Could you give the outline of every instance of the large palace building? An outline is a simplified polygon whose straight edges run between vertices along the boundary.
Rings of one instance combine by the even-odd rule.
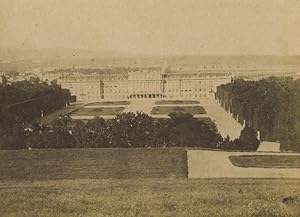
[[[104,99],[112,100],[119,99],[133,99],[156,98],[175,98],[179,99],[184,98],[188,99],[208,97],[213,96],[216,91],[216,87],[222,84],[231,82],[231,74],[223,71],[214,72],[186,70],[187,71],[172,71],[161,68],[148,68],[146,69],[134,70],[124,74],[87,75],[74,75],[63,77],[60,81],[62,87],[70,90],[72,95],[76,95],[77,101],[98,101]]]

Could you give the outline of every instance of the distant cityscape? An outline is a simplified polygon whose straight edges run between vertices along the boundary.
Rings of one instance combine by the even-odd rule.
[[[300,78],[300,61],[298,57],[258,56],[211,56],[195,57],[191,56],[173,57],[108,57],[98,56],[94,52],[71,50],[64,49],[61,55],[53,55],[49,50],[45,51],[24,51],[22,58],[14,55],[14,51],[6,50],[1,52],[0,61],[0,74],[5,76],[8,82],[12,82],[24,80],[28,80],[33,77],[49,83],[55,81],[64,88],[69,89],[73,97],[78,101],[92,101],[104,99],[160,98],[206,98],[214,95],[217,86],[231,82],[232,79],[241,78],[248,80],[257,80],[272,76],[287,76],[295,79]]]

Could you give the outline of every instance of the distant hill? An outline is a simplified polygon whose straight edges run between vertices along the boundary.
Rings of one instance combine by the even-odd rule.
[[[202,63],[221,63],[238,62],[242,64],[249,63],[281,63],[300,64],[300,56],[283,56],[261,55],[252,55],[248,56],[240,55],[234,55],[236,56],[228,55],[229,56],[224,55],[220,56],[221,55],[188,55],[166,56],[160,56],[140,55],[134,52],[130,53],[121,52],[115,51],[98,51],[83,49],[61,48],[48,48],[36,49],[14,48],[0,48],[0,59],[22,60],[37,59],[47,59],[60,58],[64,59],[75,58],[83,59],[98,58],[105,59],[118,58],[122,59],[123,58],[127,59],[130,58],[141,60],[155,60],[166,61],[172,63],[181,63],[185,64]]]
[[[20,72],[34,68],[54,67],[55,68],[88,68],[111,67],[116,67],[120,66],[124,67],[159,66],[168,65],[174,68],[178,68],[193,67],[205,69],[232,68],[276,68],[295,67],[300,69],[300,56],[265,56],[261,55],[253,56],[216,56],[189,56],[185,55],[179,56],[161,56],[139,55],[133,52],[132,53],[128,53],[113,51],[96,51],[81,49],[57,48],[31,49],[15,48],[0,48],[0,71],[18,71]]]
[[[258,67],[265,66],[291,65],[300,65],[300,56],[280,56],[260,55],[254,56],[249,56],[180,56],[166,57],[166,62],[171,65],[191,66],[200,65],[217,65],[224,66],[229,65],[235,67],[254,66]]]
[[[82,49],[59,48],[52,48],[34,49],[12,48],[0,48],[0,59],[21,60],[44,59],[60,59],[58,58],[64,59],[77,58],[81,59],[98,58],[110,58],[123,57],[127,56],[127,54],[119,52],[109,51],[105,51],[101,52]]]

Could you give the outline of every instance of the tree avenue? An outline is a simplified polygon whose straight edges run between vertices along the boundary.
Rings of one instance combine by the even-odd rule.
[[[228,84],[219,86],[217,90],[216,97],[224,108],[233,114],[233,116],[241,123],[245,122],[247,126],[250,126],[256,130],[260,131],[260,136],[262,140],[271,141],[280,141],[282,151],[283,150],[300,151],[300,80],[294,80],[291,78],[285,78],[272,77],[256,81],[247,81],[240,79]]]

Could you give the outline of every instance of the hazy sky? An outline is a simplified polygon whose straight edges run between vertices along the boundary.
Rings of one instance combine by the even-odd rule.
[[[111,50],[134,53],[167,55],[184,54],[265,54],[288,55],[300,54],[300,0],[295,0],[0,0],[0,47],[49,48],[53,47],[82,48],[97,50]]]

